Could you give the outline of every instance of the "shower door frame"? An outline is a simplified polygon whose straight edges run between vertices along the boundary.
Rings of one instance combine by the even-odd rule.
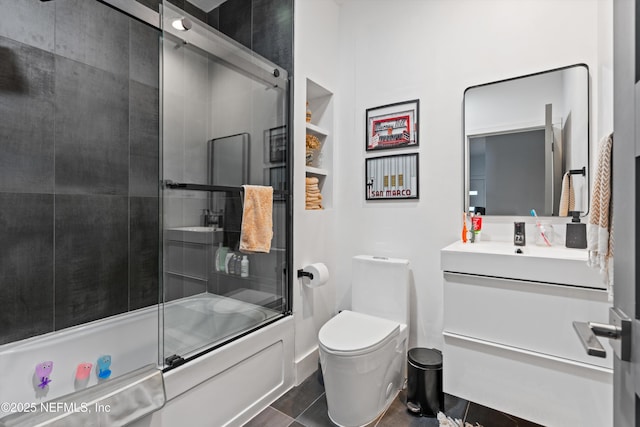
[[[167,32],[183,40],[212,55],[219,57],[224,56],[225,62],[233,68],[240,69],[260,80],[276,87],[280,87],[287,91],[288,96],[285,96],[285,123],[287,127],[287,147],[285,159],[287,183],[286,188],[280,199],[285,201],[286,244],[286,263],[283,273],[286,277],[283,292],[284,307],[281,314],[257,326],[218,343],[213,344],[186,358],[179,358],[174,365],[166,366],[160,346],[158,352],[158,366],[164,366],[163,371],[165,372],[241,338],[292,314],[293,277],[291,267],[293,263],[293,152],[292,107],[293,103],[292,74],[212,28],[212,32],[218,33],[219,40],[215,42],[205,40],[196,34],[179,32],[170,26],[163,28],[161,12],[153,10],[135,1],[127,0],[97,0],[157,29],[163,34]],[[164,287],[164,244],[159,244],[159,299],[158,304],[159,310],[164,303],[163,291]],[[163,180],[163,155],[160,149],[159,162],[159,200],[163,200],[163,192],[165,184]],[[160,92],[159,144],[161,148],[163,139],[162,85],[159,84]],[[160,225],[159,230],[159,241],[164,242],[163,220],[164,214],[163,203],[160,201],[159,208]],[[163,317],[159,311],[158,320],[158,337],[161,346],[163,342]],[[160,70],[159,83],[163,80],[162,72],[163,38],[161,34],[159,58]],[[181,9],[182,15],[197,22],[201,22]],[[202,42],[212,50],[201,47]],[[215,46],[216,42],[221,42],[221,46]],[[163,8],[164,1],[159,5]],[[230,57],[236,61],[229,61]]]

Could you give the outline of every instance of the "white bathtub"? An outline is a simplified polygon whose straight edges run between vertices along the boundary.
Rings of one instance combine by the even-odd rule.
[[[148,364],[158,364],[160,342],[165,348],[164,355],[178,354],[184,356],[203,350],[201,343],[227,339],[241,331],[248,324],[254,324],[273,316],[273,311],[255,305],[210,294],[203,294],[166,304],[161,308],[165,326],[164,340],[159,334],[158,307],[152,307],[13,343],[0,346],[0,402],[15,403],[14,409],[21,404],[40,404],[98,383],[94,369],[88,382],[78,384],[75,380],[76,366],[84,361],[95,365],[98,357],[108,354],[112,357],[112,378]],[[167,403],[163,409],[137,422],[139,426],[186,424],[191,426],[238,425],[252,417],[293,385],[293,321],[289,316],[164,373]],[[42,392],[34,378],[36,364],[49,360],[55,362],[47,392]],[[0,409],[0,418],[7,414]]]

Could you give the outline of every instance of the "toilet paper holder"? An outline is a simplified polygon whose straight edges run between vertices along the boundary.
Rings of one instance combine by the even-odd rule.
[[[300,270],[297,270],[297,277],[299,278],[303,277],[307,277],[311,280],[313,280],[314,277],[313,273],[307,272],[302,269],[298,269]]]
[[[313,288],[321,286],[327,283],[329,278],[329,273],[327,268],[325,264],[321,263],[313,263],[306,266],[301,269],[297,270],[297,276],[301,283],[309,288]]]

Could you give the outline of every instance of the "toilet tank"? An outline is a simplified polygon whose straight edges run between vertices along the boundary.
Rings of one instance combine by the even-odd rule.
[[[409,260],[363,255],[353,257],[352,274],[352,311],[377,316],[405,324],[409,323]]]

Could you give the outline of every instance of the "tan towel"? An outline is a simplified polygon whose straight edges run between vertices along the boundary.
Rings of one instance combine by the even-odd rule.
[[[273,209],[273,187],[267,186],[243,185],[244,195],[244,199],[240,243],[240,251],[246,253],[262,252],[269,253],[273,234],[272,207]]]
[[[589,221],[587,225],[587,248],[589,252],[588,265],[595,267],[599,267],[605,283],[608,287],[610,299],[612,296],[613,271],[610,267],[612,260],[613,252],[612,193],[611,183],[612,177],[612,152],[613,136],[612,134],[599,141],[598,155],[589,213]]]
[[[559,214],[560,217],[564,217],[569,216],[569,212],[575,210],[575,195],[572,181],[572,177],[570,173],[566,172],[563,177],[562,182],[562,189],[560,201]]]

